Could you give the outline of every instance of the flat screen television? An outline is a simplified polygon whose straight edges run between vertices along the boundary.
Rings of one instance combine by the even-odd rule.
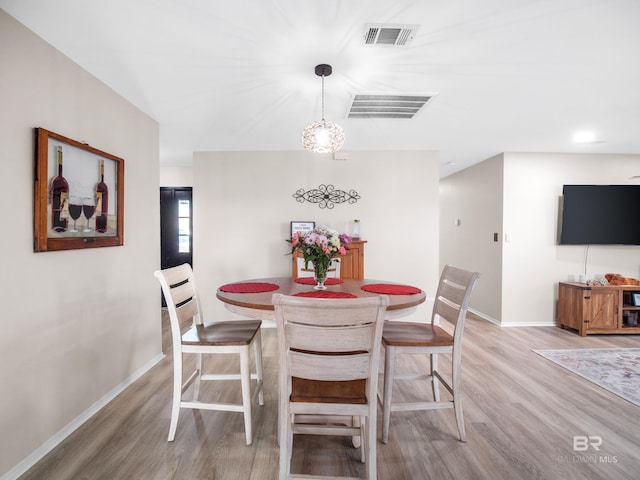
[[[640,245],[640,185],[564,185],[561,203],[561,215],[559,245]]]

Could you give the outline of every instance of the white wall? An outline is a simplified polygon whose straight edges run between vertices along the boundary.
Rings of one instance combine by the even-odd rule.
[[[584,272],[585,246],[557,246],[559,202],[563,184],[640,184],[639,180],[630,178],[640,172],[640,155],[554,154],[532,153],[505,153],[504,191],[504,232],[511,240],[504,245],[503,270],[503,302],[502,323],[508,325],[518,325],[555,324],[555,314],[558,282],[570,280],[572,276]],[[592,277],[610,272],[640,278],[640,246],[590,246],[586,273]]]
[[[193,168],[190,166],[160,166],[160,187],[191,187],[193,184]]]
[[[348,233],[351,221],[356,218],[362,221],[362,238],[368,241],[365,248],[365,277],[402,282],[422,287],[430,296],[434,294],[439,274],[438,257],[438,154],[434,152],[350,152],[348,161],[333,161],[330,156],[301,152],[203,152],[194,154],[194,268],[200,289],[208,293],[201,296],[206,317],[222,318],[231,316],[215,297],[215,291],[222,284],[244,279],[291,275],[291,260],[285,239],[289,238],[290,220],[314,221]],[[330,210],[308,203],[299,203],[292,197],[296,190],[317,188],[321,184],[333,184],[336,189],[357,191],[362,198],[352,205],[340,203]],[[421,308],[417,317],[423,319],[427,305]]]
[[[0,423],[4,434],[0,438],[0,477],[13,478],[34,462],[89,412],[160,357],[161,335],[159,290],[152,273],[159,263],[158,160],[159,129],[156,123],[0,10],[0,132],[2,185],[0,199],[4,229],[0,241],[2,252],[0,286],[2,309],[0,380]],[[33,253],[33,203],[34,127],[42,127],[88,144],[125,159],[125,183],[124,246],[82,250]]]
[[[441,180],[440,185],[440,268],[449,263],[468,270],[481,272],[481,276],[474,288],[470,304],[472,309],[497,323],[501,315],[502,301],[502,254],[503,156],[499,155]],[[499,241],[493,241],[496,233]]]

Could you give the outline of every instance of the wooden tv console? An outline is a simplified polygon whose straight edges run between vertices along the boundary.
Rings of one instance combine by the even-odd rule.
[[[567,282],[560,282],[559,286],[557,312],[557,321],[558,327],[575,329],[582,336],[589,334],[640,334],[640,306],[633,305],[633,293],[640,293],[640,286],[622,285],[590,286],[583,283]]]

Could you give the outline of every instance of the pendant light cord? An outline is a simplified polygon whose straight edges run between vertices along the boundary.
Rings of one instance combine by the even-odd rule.
[[[323,73],[322,78],[322,119],[323,123],[325,121],[324,110],[324,79],[325,77]]]

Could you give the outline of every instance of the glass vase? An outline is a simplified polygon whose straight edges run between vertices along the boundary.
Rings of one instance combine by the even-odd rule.
[[[324,259],[320,260],[313,261],[314,271],[314,278],[316,282],[314,289],[323,290],[327,288],[324,283],[326,282],[328,268],[330,263],[330,259]]]

